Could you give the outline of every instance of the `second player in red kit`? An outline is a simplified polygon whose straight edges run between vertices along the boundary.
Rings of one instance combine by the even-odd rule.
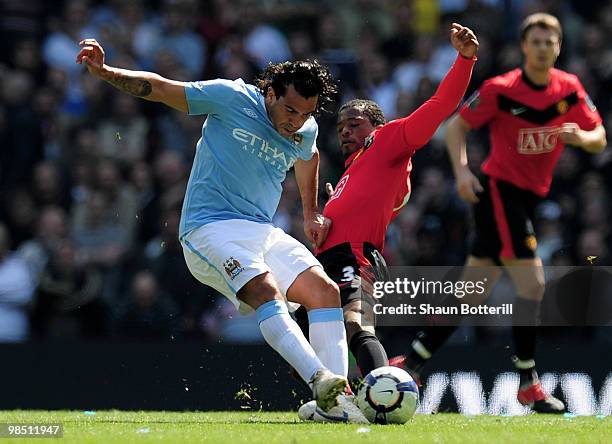
[[[489,155],[482,166],[483,176],[480,181],[484,192],[474,209],[477,236],[471,253],[476,257],[509,258],[534,258],[537,244],[532,222],[534,209],[539,202],[549,191],[555,166],[564,148],[567,133],[592,131],[600,133],[601,117],[576,76],[554,68],[550,68],[548,84],[542,85],[534,83],[520,67],[486,82],[459,112],[460,119],[455,124],[467,125],[472,129],[477,129],[485,124],[489,124],[491,147]]]

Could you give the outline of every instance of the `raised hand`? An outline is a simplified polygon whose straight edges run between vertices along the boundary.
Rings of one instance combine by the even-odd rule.
[[[450,41],[454,48],[465,58],[472,58],[476,53],[479,47],[479,43],[476,36],[472,30],[457,23],[452,23],[450,33]]]
[[[85,39],[78,43],[81,47],[76,59],[76,63],[80,64],[85,63],[90,74],[99,76],[104,66],[105,54],[101,45],[94,39]]]

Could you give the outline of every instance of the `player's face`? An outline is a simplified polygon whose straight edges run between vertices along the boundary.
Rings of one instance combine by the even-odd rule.
[[[339,113],[337,123],[337,133],[341,151],[344,156],[348,156],[363,146],[368,135],[374,131],[375,127],[363,112],[356,108],[346,108]]]
[[[559,37],[554,31],[545,29],[535,26],[528,31],[521,45],[525,60],[526,65],[537,70],[546,70],[553,67],[560,52],[560,44]]]
[[[274,127],[283,137],[289,137],[299,130],[310,116],[312,116],[316,109],[318,96],[307,98],[302,97],[295,89],[293,85],[289,85],[284,96],[276,98],[273,89],[269,88],[265,99],[267,111]]]

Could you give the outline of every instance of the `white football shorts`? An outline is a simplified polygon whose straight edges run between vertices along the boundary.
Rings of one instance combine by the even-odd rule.
[[[301,243],[285,233],[282,229],[269,225],[246,220],[234,219],[210,223],[193,230],[181,238],[184,255],[188,267],[193,276],[201,282],[213,288],[228,298],[243,315],[253,311],[251,307],[237,299],[236,294],[245,284],[255,277],[266,272],[271,272],[278,284],[281,292],[285,297],[288,289],[300,273],[314,266],[322,266],[309,250]],[[300,304],[288,303],[289,310],[295,310]]]

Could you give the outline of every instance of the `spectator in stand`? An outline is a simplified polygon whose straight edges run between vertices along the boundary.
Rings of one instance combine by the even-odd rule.
[[[30,328],[27,311],[32,299],[35,288],[35,283],[25,261],[10,251],[11,240],[6,226],[0,223],[0,342],[22,342],[28,339],[30,332]]]
[[[48,263],[40,277],[36,302],[32,315],[33,328],[39,338],[71,339],[84,338],[98,338],[110,335],[108,310],[107,306],[101,299],[103,281],[100,271],[92,265],[79,262],[78,253],[73,242],[63,238],[53,250]]]
[[[159,287],[159,282],[153,273],[145,270],[138,273],[133,278],[125,312],[121,314],[117,324],[117,334],[121,337],[139,340],[171,341],[176,339],[181,332],[179,312],[178,308],[170,296],[162,291]]]
[[[18,249],[17,253],[28,265],[33,280],[38,284],[40,277],[47,265],[54,249],[58,247],[60,242],[66,239],[68,230],[67,225],[67,216],[65,211],[61,207],[49,205],[43,208],[38,219],[36,234],[33,238],[22,243]]]

